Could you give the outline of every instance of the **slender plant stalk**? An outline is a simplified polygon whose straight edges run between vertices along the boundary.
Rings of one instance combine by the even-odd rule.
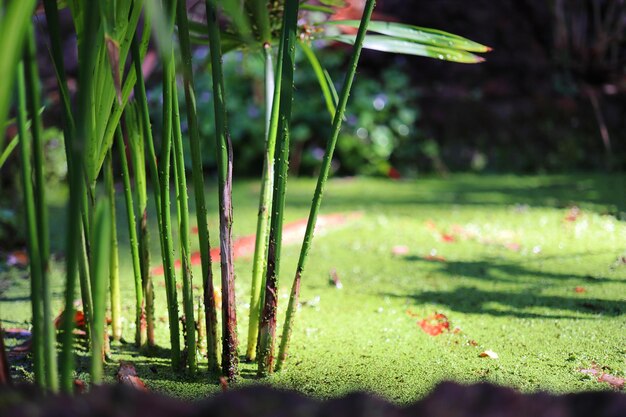
[[[353,49],[348,71],[346,75],[333,121],[331,135],[328,141],[317,183],[308,219],[307,226],[292,287],[280,346],[277,364],[277,372],[281,369],[286,358],[294,320],[297,309],[301,279],[314,233],[317,217],[321,203],[324,190],[330,170],[333,155],[340,131],[352,85],[354,80],[365,35],[375,4],[375,0],[367,0]]]
[[[129,104],[126,109],[126,128],[131,159],[134,172],[135,197],[131,191],[129,167],[126,155],[126,149],[122,135],[116,133],[116,143],[120,153],[119,158],[121,162],[130,238],[135,282],[135,300],[136,304],[135,319],[136,324],[135,341],[137,346],[144,347],[147,342],[147,331],[146,312],[144,302],[144,293],[150,293],[151,289],[146,287],[146,283],[151,283],[149,241],[147,218],[147,194],[145,168],[145,155],[142,129],[137,119],[136,108]],[[136,216],[140,217],[139,233],[137,233]],[[135,260],[135,251],[138,255]]]
[[[135,312],[136,327],[135,340],[136,345],[140,347],[144,346],[146,342],[146,330],[144,325],[143,296],[143,290],[140,260],[140,254],[137,235],[136,221],[130,179],[129,169],[123,136],[120,127],[116,132],[116,145],[118,149],[118,155],[122,171],[122,176],[126,209],[126,215],[128,227],[135,288],[135,303],[136,307]]]
[[[28,111],[31,118],[31,130],[33,141],[33,163],[35,202],[37,225],[37,233],[40,249],[42,305],[42,314],[43,320],[42,327],[45,358],[46,386],[53,391],[58,391],[58,374],[56,348],[55,331],[51,314],[51,292],[49,278],[49,263],[50,249],[48,216],[46,204],[46,186],[44,178],[43,131],[40,115],[40,94],[39,77],[36,58],[36,46],[33,27],[29,25],[25,41],[24,64]]]
[[[193,182],[201,261],[202,275],[206,339],[206,349],[209,371],[215,371],[219,370],[218,355],[217,316],[214,295],[214,288],[211,257],[210,256],[210,243],[206,203],[204,192],[204,182],[201,155],[200,135],[197,116],[195,92],[189,35],[188,20],[186,12],[186,6],[184,2],[179,1],[177,7],[177,18],[178,34],[183,69],[182,73],[186,104],[186,111],[189,130],[189,137],[191,150]]]
[[[23,194],[27,229],[27,237],[31,283],[32,333],[32,352],[35,383],[41,387],[47,387],[47,379],[45,369],[46,356],[45,352],[43,319],[43,305],[42,282],[43,277],[40,248],[37,230],[37,216],[32,179],[32,169],[30,142],[26,126],[27,112],[24,64],[22,60],[18,67],[17,85],[18,97],[18,126],[20,137],[20,150],[22,169]]]
[[[111,310],[111,324],[113,340],[117,341],[121,340],[122,335],[121,312],[120,287],[119,278],[119,255],[116,222],[115,189],[113,170],[112,152],[109,149],[105,163],[105,179],[110,207],[111,219],[111,241],[109,275],[110,282],[109,291]]]
[[[78,255],[78,268],[81,300],[85,319],[87,334],[87,338],[91,341],[91,330],[93,315],[93,306],[91,288],[91,282],[89,265],[90,261],[88,255],[89,250],[88,247],[87,233],[85,232],[86,222],[82,221],[80,224],[81,231],[79,239],[80,239],[80,251]],[[82,203],[80,207],[85,207]],[[81,209],[84,214],[85,210]]]
[[[217,4],[215,0],[206,0],[207,20],[210,49],[216,133],[219,193],[220,219],[220,244],[221,266],[222,300],[222,373],[232,382],[238,374],[238,346],[235,295],[235,283],[232,232],[232,145],[228,129],[223,76],[220,31],[217,13]]]
[[[181,255],[181,263],[183,309],[185,316],[187,359],[188,368],[190,373],[195,373],[197,369],[196,354],[196,341],[195,314],[193,290],[193,279],[190,260],[190,233],[188,199],[183,146],[176,81],[174,78],[172,87],[173,131],[175,170],[175,180],[177,184],[177,198],[179,206],[178,214]]]
[[[174,77],[174,61],[171,53],[166,57],[161,57],[164,61],[163,80],[163,132],[159,170],[161,193],[162,234],[162,242],[166,256],[164,260],[169,318],[172,361],[172,365],[175,370],[180,369],[181,354],[180,349],[180,333],[178,321],[178,307],[176,293],[176,282],[173,257],[173,250],[170,204],[170,174],[172,147],[173,93],[172,88]]]
[[[81,256],[81,223],[75,220],[81,217],[82,194],[84,196],[83,167],[83,141],[66,135],[66,146],[69,150],[68,154],[69,176],[70,194],[69,199],[66,259],[66,285],[64,299],[65,306],[62,326],[63,332],[61,359],[61,387],[64,392],[69,393],[73,391],[74,349],[73,343],[74,315],[74,308],[73,304],[76,282],[76,275]],[[80,52],[82,57],[80,61],[78,107],[78,118],[77,133],[80,138],[87,138],[90,127],[90,118],[86,117],[87,113],[86,109],[91,100],[91,90],[89,86],[91,82],[92,72],[88,70],[88,64],[93,58],[93,50],[89,50],[89,42],[92,42],[95,34],[91,33],[87,37],[86,42],[81,45]],[[85,26],[95,25],[97,21],[96,7],[89,1],[83,16]],[[55,59],[55,65],[63,61],[58,59],[59,46],[57,43],[57,59]],[[69,123],[68,115],[72,113],[67,110],[65,122]],[[56,1],[52,11],[56,12]],[[52,5],[48,2],[48,6]]]
[[[110,261],[110,249],[111,215],[109,207],[108,197],[98,201],[95,212],[93,235],[98,237],[93,244],[93,255],[90,273],[92,284],[93,314],[91,361],[90,374],[92,384],[100,384],[102,380],[104,357],[103,347],[104,349],[105,327],[106,297],[108,277],[108,268]]]
[[[152,189],[154,198],[157,218],[162,259],[164,267],[169,263],[173,263],[173,256],[165,251],[165,245],[163,241],[164,232],[160,182],[153,137],[149,114],[148,104],[142,71],[141,62],[139,41],[136,36],[132,41],[131,50],[134,70],[137,75],[137,82],[135,86],[135,93],[138,106],[141,129],[145,140],[144,145],[148,152],[148,167],[150,171],[150,175],[153,185]],[[154,333],[154,290],[152,278],[149,272],[149,259],[144,258],[144,262],[148,261],[147,270],[142,275],[144,289],[145,309],[147,330],[148,346],[155,346]],[[142,212],[142,223],[145,214],[147,226],[147,211]],[[172,320],[172,315],[169,314],[170,306],[168,303],[168,318]],[[170,326],[171,333],[170,336],[173,337],[173,331]],[[147,251],[147,238],[145,243]],[[165,279],[169,279],[168,274]]]
[[[295,48],[297,40],[297,23],[299,4],[299,0],[286,0],[281,41],[283,45],[281,73],[278,131],[280,135],[277,140],[275,160],[276,171],[274,177],[274,184],[266,279],[263,310],[261,318],[259,341],[258,374],[265,375],[273,372],[278,294],[278,282],[281,250],[283,217],[289,156],[289,130],[294,86],[293,79],[295,60]]]
[[[248,342],[246,356],[247,360],[252,361],[256,360],[256,355],[262,299],[261,292],[264,283],[263,275],[265,271],[268,241],[269,227],[272,198],[271,192],[273,187],[274,173],[274,159],[276,136],[270,137],[270,126],[275,87],[275,77],[273,65],[271,48],[270,44],[264,44],[265,71],[266,124],[266,142],[260,196],[253,263],[248,334]]]

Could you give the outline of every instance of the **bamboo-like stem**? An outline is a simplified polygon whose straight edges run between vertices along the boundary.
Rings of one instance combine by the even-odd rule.
[[[21,138],[20,142],[21,168],[23,188],[23,193],[27,230],[27,243],[30,262],[32,323],[32,352],[35,383],[41,387],[47,387],[45,367],[46,356],[44,343],[42,285],[42,269],[40,248],[37,232],[37,223],[35,202],[32,179],[32,169],[30,142],[26,125],[27,112],[24,64],[22,60],[18,67],[17,83],[18,101],[18,130]]]
[[[281,72],[280,74],[281,82],[279,90],[280,94],[278,129],[279,136],[276,145],[274,185],[272,201],[272,210],[268,253],[264,303],[260,326],[258,360],[259,367],[257,372],[262,376],[273,372],[278,294],[278,283],[281,249],[283,218],[289,155],[289,132],[293,93],[293,77],[295,62],[295,48],[297,40],[297,23],[299,4],[299,0],[287,0],[284,13],[281,43],[283,47]]]
[[[102,381],[102,377],[104,358],[105,316],[106,306],[106,285],[108,281],[108,268],[110,261],[110,251],[111,215],[109,207],[108,197],[102,199],[97,203],[94,216],[93,229],[93,236],[99,237],[93,241],[93,249],[90,273],[92,288],[93,311],[91,347],[91,358],[90,375],[92,384],[100,384]]]
[[[121,340],[122,335],[121,312],[120,287],[119,280],[119,255],[116,223],[115,186],[113,172],[112,150],[109,150],[105,163],[105,182],[110,206],[111,220],[110,244],[111,248],[110,256],[109,277],[110,282],[109,291],[111,314],[111,321],[112,337],[115,342]]]
[[[94,58],[95,48],[90,48],[95,36],[95,31],[88,32],[85,40],[80,47],[80,62],[79,81],[78,108],[77,138],[70,137],[68,147],[71,164],[69,184],[70,188],[66,258],[66,284],[64,300],[65,304],[62,328],[63,332],[61,363],[61,384],[63,391],[70,393],[73,389],[73,381],[74,353],[73,348],[74,310],[73,306],[77,268],[81,257],[81,226],[78,220],[81,215],[82,195],[84,195],[83,166],[84,141],[88,136],[91,120],[86,109],[91,101],[92,92],[90,87],[93,74],[89,69],[89,64]],[[85,26],[96,26],[98,17],[93,2],[87,2],[83,17]]]
[[[135,284],[135,321],[136,325],[135,342],[137,346],[144,347],[147,342],[147,332],[146,313],[144,303],[144,292],[150,292],[144,285],[151,281],[150,272],[150,256],[148,244],[147,211],[147,196],[145,172],[145,159],[142,130],[136,118],[135,108],[128,104],[126,111],[126,124],[129,147],[134,172],[135,190],[135,197],[131,191],[129,167],[123,135],[116,133],[116,143],[120,152],[119,159],[121,163],[125,197]],[[137,234],[136,215],[140,217],[139,233]],[[135,212],[133,199],[136,201],[137,212]]]
[[[118,155],[122,171],[122,176],[126,209],[126,215],[128,227],[135,288],[135,322],[136,326],[135,341],[136,345],[140,347],[144,346],[146,342],[146,333],[144,323],[143,305],[144,305],[139,246],[138,245],[137,230],[133,199],[132,195],[129,170],[124,141],[121,129],[117,128],[115,137],[118,150]]]
[[[336,112],[334,116],[331,135],[328,141],[317,183],[308,219],[307,226],[291,291],[281,342],[277,364],[277,371],[281,369],[286,358],[294,320],[297,309],[301,279],[307,257],[311,244],[318,214],[325,186],[330,170],[333,155],[340,131],[346,107],[356,72],[364,38],[375,4],[375,0],[367,0],[353,49],[348,69],[340,95]]]
[[[135,85],[135,95],[139,109],[139,116],[141,127],[145,141],[144,144],[148,152],[148,167],[153,185],[152,190],[154,197],[154,202],[159,232],[159,238],[161,250],[161,256],[164,266],[170,262],[174,262],[173,258],[167,254],[163,240],[164,233],[163,226],[163,220],[161,200],[161,191],[156,156],[154,149],[154,141],[152,135],[152,128],[150,124],[150,114],[148,108],[148,100],[146,96],[146,88],[141,70],[141,58],[139,50],[139,41],[135,35],[131,47],[131,52],[133,59],[133,66],[138,79]],[[154,346],[154,286],[152,283],[152,278],[149,272],[149,258],[148,260],[147,273],[142,274],[144,293],[148,346]],[[177,320],[175,326],[178,326],[178,320],[168,313],[168,320],[170,320],[170,338],[173,334],[171,319]],[[147,211],[143,210],[146,215],[146,225],[147,223]],[[144,216],[142,212],[142,225]],[[145,243],[147,251],[147,239]]]
[[[46,202],[46,186],[44,178],[43,129],[39,111],[40,107],[40,92],[39,77],[36,56],[36,46],[33,28],[31,24],[27,30],[25,42],[24,63],[28,111],[31,118],[31,130],[33,141],[33,161],[35,204],[37,223],[37,233],[40,249],[42,305],[42,315],[43,321],[42,326],[45,357],[46,386],[53,391],[58,391],[58,370],[57,365],[55,331],[51,314],[51,292],[49,278],[49,265],[50,247],[48,217]]]
[[[273,65],[271,47],[268,43],[264,45],[265,69],[266,126],[265,132],[266,136],[266,142],[258,213],[252,276],[248,333],[248,339],[246,359],[252,361],[256,360],[256,355],[262,299],[261,292],[264,283],[263,276],[265,269],[265,261],[267,253],[269,226],[272,198],[271,192],[273,187],[274,173],[274,158],[276,139],[276,135],[270,137],[270,127],[275,87],[275,77]]]
[[[205,326],[207,340],[206,347],[209,371],[215,371],[219,370],[218,355],[217,316],[214,295],[214,288],[211,257],[210,256],[210,242],[207,215],[206,201],[204,193],[204,182],[201,155],[200,135],[197,116],[195,90],[192,67],[188,22],[185,3],[178,1],[177,10],[177,17],[178,35],[183,68],[182,74],[186,103],[186,111],[189,130],[189,137],[191,150],[193,182],[202,272]]]
[[[164,237],[160,182],[150,120],[144,80],[142,71],[139,42],[136,35],[131,44],[131,51],[134,70],[137,76],[137,81],[135,85],[135,94],[138,105],[138,115],[144,139],[144,144],[148,152],[148,166],[153,185],[152,189],[155,202],[156,214],[158,225],[161,253],[164,267],[169,262],[173,262],[173,258],[166,253],[163,238]],[[154,290],[152,278],[149,271],[149,256],[148,239],[142,242],[142,252],[148,252],[148,256],[142,256],[143,261],[142,280],[143,285],[148,345],[155,346],[154,333]],[[147,204],[142,213],[142,229],[146,224],[147,231]]]
[[[193,290],[193,279],[190,261],[190,233],[188,199],[183,146],[176,81],[174,77],[172,88],[173,126],[173,134],[175,169],[175,179],[177,186],[178,211],[181,265],[183,309],[185,317],[187,360],[189,372],[193,374],[197,371],[196,350],[196,341],[195,314]]]
[[[88,243],[85,230],[86,226],[84,220],[80,222],[80,246],[78,256],[78,269],[80,289],[81,299],[84,314],[87,333],[87,338],[91,341],[91,330],[93,315],[90,270],[89,270]]]
[[[180,346],[180,333],[178,321],[178,307],[176,293],[176,281],[174,268],[170,202],[170,175],[172,142],[173,98],[172,86],[174,77],[174,63],[171,53],[164,63],[163,78],[163,133],[159,168],[162,224],[162,242],[165,255],[164,264],[164,269],[166,280],[166,289],[169,317],[172,364],[174,369],[179,370],[181,357]]]
[[[231,381],[235,379],[238,373],[238,346],[235,295],[235,284],[232,231],[232,145],[228,129],[223,76],[220,31],[217,13],[217,5],[215,0],[206,0],[207,21],[210,49],[216,133],[219,192],[220,220],[220,243],[222,298],[222,373]]]

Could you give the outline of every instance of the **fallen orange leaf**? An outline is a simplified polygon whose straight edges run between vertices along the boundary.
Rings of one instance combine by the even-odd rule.
[[[450,330],[450,324],[448,318],[444,314],[438,313],[434,313],[418,322],[423,331],[432,336],[437,336],[444,332]]]

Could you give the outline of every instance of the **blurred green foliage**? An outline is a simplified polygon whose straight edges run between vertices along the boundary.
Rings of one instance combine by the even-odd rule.
[[[338,145],[333,168],[338,175],[388,175],[394,159],[411,171],[418,154],[423,154],[415,124],[419,117],[416,88],[411,87],[409,77],[391,66],[382,70],[377,77],[364,72],[359,74],[348,106],[347,117]],[[264,65],[260,56],[237,52],[224,56],[226,97],[234,154],[234,172],[243,176],[258,176],[261,171],[264,148],[265,112],[263,78]],[[331,119],[314,73],[304,55],[298,51],[296,58],[295,92],[291,138],[292,149],[291,174],[314,175],[322,158],[331,126]],[[197,48],[194,54],[194,64],[197,68],[196,77],[197,106],[203,143],[203,162],[205,170],[212,171],[216,167],[213,133],[213,106],[210,74],[206,60],[209,52],[204,48]],[[345,55],[342,50],[325,49],[318,52],[321,61],[333,79],[336,89],[340,90],[344,72]],[[158,130],[161,125],[161,86],[155,86],[148,93],[153,125]],[[191,166],[190,150],[185,142],[185,158],[187,166]],[[183,133],[188,129],[183,117]],[[181,95],[181,105],[185,102]]]

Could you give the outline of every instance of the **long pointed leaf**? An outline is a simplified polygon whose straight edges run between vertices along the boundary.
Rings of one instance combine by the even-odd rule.
[[[470,64],[483,62],[485,59],[469,52],[421,44],[415,42],[379,35],[367,35],[364,41],[363,48],[385,52],[421,56],[459,63],[465,63]],[[355,41],[355,36],[349,35],[339,35],[330,39],[340,42],[353,45]]]
[[[328,80],[324,71],[317,57],[311,48],[303,41],[299,41],[298,43],[300,47],[309,61],[313,69],[318,81],[321,90],[325,100],[326,106],[330,115],[331,121],[334,116],[336,107],[332,91],[328,84]]]
[[[470,52],[489,52],[491,48],[463,37],[443,31],[394,22],[376,21],[370,23],[368,31],[374,32],[400,39],[410,40],[418,43],[452,49],[462,50]],[[358,28],[359,24],[359,20],[336,20],[326,22],[326,24],[341,25]]]

